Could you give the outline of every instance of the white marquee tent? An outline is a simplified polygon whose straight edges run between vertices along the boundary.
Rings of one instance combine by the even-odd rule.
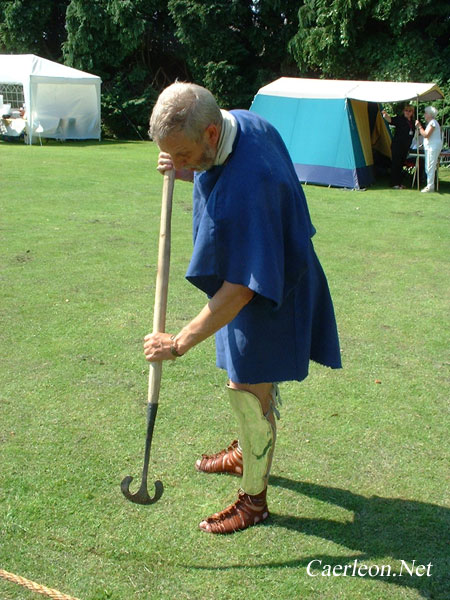
[[[101,83],[100,77],[65,66],[31,54],[24,55],[0,55],[0,85],[5,89],[12,85],[23,86],[23,95],[26,111],[24,116],[28,142],[32,143],[33,137],[37,136],[58,139],[100,139],[101,133],[100,91]],[[11,109],[20,108],[12,105]]]

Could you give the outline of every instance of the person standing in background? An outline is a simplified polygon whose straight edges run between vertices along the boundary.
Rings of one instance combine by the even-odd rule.
[[[424,111],[427,124],[425,129],[419,120],[416,121],[416,126],[420,134],[424,139],[425,163],[425,171],[427,175],[427,184],[420,192],[435,192],[435,177],[436,169],[442,147],[442,139],[440,126],[436,119],[438,110],[432,106],[427,106]]]
[[[382,114],[383,118],[391,125],[395,126],[395,131],[391,147],[391,176],[390,180],[391,186],[395,189],[404,189],[405,186],[402,185],[403,175],[403,168],[412,142],[414,137],[414,108],[410,105],[406,105],[403,110],[403,114],[392,117],[383,109]]]

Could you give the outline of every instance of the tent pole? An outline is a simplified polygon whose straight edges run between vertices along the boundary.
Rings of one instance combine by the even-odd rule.
[[[419,146],[419,130],[420,129],[416,128],[416,151],[417,155],[416,160],[416,173],[417,189],[419,192],[420,188],[420,169]],[[418,120],[419,114],[419,96],[417,96],[416,103],[416,120]]]
[[[28,81],[28,105],[26,105],[26,113],[28,124],[28,145],[32,146],[33,136],[33,127],[34,123],[32,105],[31,80],[29,76]]]

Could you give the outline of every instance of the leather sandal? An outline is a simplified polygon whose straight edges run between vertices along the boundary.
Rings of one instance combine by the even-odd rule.
[[[243,465],[242,452],[238,444],[238,440],[234,440],[229,447],[215,454],[209,455],[203,454],[201,459],[197,460],[195,466],[198,471],[209,473],[229,473],[241,476],[243,472]]]
[[[262,522],[269,517],[269,513],[266,501],[266,488],[260,494],[254,495],[247,494],[241,490],[235,503],[206,519],[199,524],[199,528],[205,532],[217,534],[230,534],[236,531],[245,529]]]

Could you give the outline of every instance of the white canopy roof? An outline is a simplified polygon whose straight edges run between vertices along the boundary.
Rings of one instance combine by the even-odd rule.
[[[46,59],[30,54],[22,55],[0,55],[0,82],[10,84],[20,84],[24,85],[29,79],[38,78],[42,81],[47,80],[55,83],[59,81],[73,80],[80,84],[84,81],[91,83],[94,79],[100,81],[99,77]]]
[[[380,103],[405,101],[415,99],[423,101],[430,101],[444,98],[443,94],[437,85],[433,83],[394,82],[374,81],[331,80],[282,77],[261,88],[257,94],[298,98],[342,99],[346,98]]]

